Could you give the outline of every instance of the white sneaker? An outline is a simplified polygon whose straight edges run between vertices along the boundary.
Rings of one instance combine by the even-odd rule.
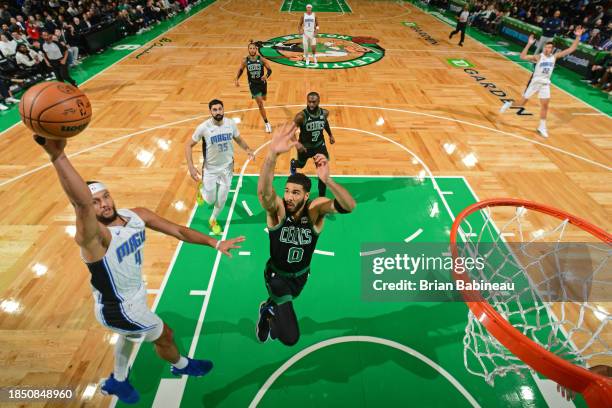
[[[272,132],[272,128],[270,123],[268,122],[266,122],[265,125],[265,130],[267,133],[271,133]]]
[[[12,103],[19,103],[20,101],[20,100],[13,97],[8,97],[4,100],[7,102]]]
[[[306,59],[305,65],[308,66],[310,63],[310,59],[308,56]]]
[[[537,129],[537,131],[542,137],[547,138],[549,137],[547,130],[548,129],[544,126],[539,126]]]
[[[317,60],[316,55],[314,58],[314,64],[316,65],[318,63]]]
[[[5,111],[9,109],[8,107],[2,104],[0,104],[0,111]]]
[[[506,101],[502,106],[499,111],[499,113],[503,113],[507,111],[511,106],[512,105],[512,101]]]

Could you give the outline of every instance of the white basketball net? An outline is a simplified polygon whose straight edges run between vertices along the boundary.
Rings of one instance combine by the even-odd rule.
[[[515,291],[480,291],[481,295],[507,320],[524,335],[558,356],[580,366],[596,365],[600,360],[610,364],[612,353],[610,349],[610,305],[600,301],[612,295],[612,266],[608,261],[612,253],[611,247],[569,223],[539,212],[511,206],[482,209],[472,214],[462,221],[457,239],[459,256],[473,257],[477,254],[485,259],[485,267],[479,270],[473,269],[468,275],[469,279],[490,282],[515,282]],[[464,363],[470,373],[484,378],[492,386],[495,378],[513,372],[522,375],[531,369],[490,334],[470,310],[464,338]],[[496,215],[495,219],[510,219],[499,231],[493,223],[492,210]],[[572,253],[571,242],[582,242],[577,253]]]

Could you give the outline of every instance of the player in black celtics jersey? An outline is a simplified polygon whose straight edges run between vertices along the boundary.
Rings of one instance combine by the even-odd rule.
[[[310,92],[307,96],[307,107],[295,116],[294,123],[300,128],[299,142],[296,146],[297,152],[297,159],[292,159],[290,163],[290,174],[295,174],[297,168],[304,168],[308,159],[318,154],[323,154],[329,161],[329,154],[326,147],[323,132],[324,129],[329,135],[330,144],[334,144],[335,140],[332,134],[328,120],[329,111],[319,107],[320,97],[317,92]],[[320,197],[324,197],[326,193],[326,185],[320,178],[318,181],[318,192]]]
[[[235,79],[235,85],[239,87],[239,79],[246,67],[249,86],[252,98],[256,100],[261,115],[264,121],[266,133],[271,133],[272,129],[267,117],[263,102],[266,100],[267,90],[267,81],[271,75],[272,71],[268,61],[258,55],[258,46],[251,41],[248,46],[248,50],[249,54],[242,62]],[[265,66],[267,72],[265,77],[263,71]]]
[[[313,157],[318,177],[329,187],[335,198],[319,197],[313,200],[309,200],[311,180],[300,172],[288,177],[282,197],[277,196],[272,184],[277,158],[282,154],[290,151],[298,142],[295,133],[297,126],[293,123],[287,123],[273,132],[269,151],[261,170],[258,183],[258,197],[265,211],[270,242],[270,257],[263,271],[269,298],[260,304],[257,328],[257,338],[264,343],[268,338],[279,339],[284,345],[293,345],[299,340],[299,328],[292,302],[301,292],[309,276],[311,259],[324,224],[324,218],[327,214],[350,213],[357,205],[350,193],[331,178],[328,161],[324,155],[319,153]]]

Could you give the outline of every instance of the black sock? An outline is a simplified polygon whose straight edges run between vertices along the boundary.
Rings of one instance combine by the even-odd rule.
[[[268,123],[268,119],[266,118],[264,118],[264,123]]]

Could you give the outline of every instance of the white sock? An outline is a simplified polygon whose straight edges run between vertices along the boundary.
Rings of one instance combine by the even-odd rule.
[[[171,364],[178,369],[184,369],[188,364],[188,360],[186,357],[182,356],[180,356],[178,362]]]
[[[114,369],[113,373],[116,380],[121,382],[126,380],[127,378],[129,366],[129,359],[131,355],[134,345],[134,343],[126,340],[124,336],[120,335],[115,346],[115,360]]]
[[[546,121],[545,119],[541,119],[540,122],[540,127],[544,127],[545,129],[546,125]]]
[[[209,221],[216,220],[222,208],[221,208],[217,206],[219,204],[215,204],[212,214]]]
[[[215,204],[211,218],[217,219],[219,214],[223,208],[227,200],[229,193],[229,189],[230,187],[224,184],[219,184],[217,194],[217,200]]]

